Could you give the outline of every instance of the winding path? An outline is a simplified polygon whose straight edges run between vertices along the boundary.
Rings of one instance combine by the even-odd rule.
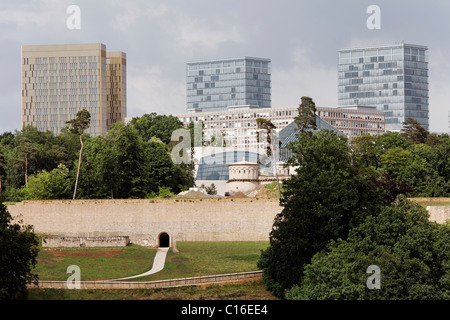
[[[159,247],[161,248],[158,248],[156,254],[154,258],[152,269],[144,273],[137,275],[123,278],[115,279],[114,279],[110,281],[124,280],[136,278],[153,274],[158,272],[162,270],[164,267],[165,262],[167,253],[169,249],[168,247],[164,248]]]

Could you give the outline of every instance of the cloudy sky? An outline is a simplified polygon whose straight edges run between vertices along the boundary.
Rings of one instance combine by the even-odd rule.
[[[318,107],[333,107],[337,105],[337,49],[359,46],[389,44],[401,42],[428,46],[430,63],[430,131],[447,133],[450,95],[450,0],[419,1],[415,0],[258,0],[68,0],[0,0],[0,133],[20,129],[20,45],[76,43],[104,43],[108,51],[124,51],[127,55],[128,116],[139,116],[145,113],[174,114],[185,112],[185,89],[186,61],[248,56],[272,59],[272,107],[297,106],[302,95],[312,96]],[[74,4],[81,8],[81,30],[69,30],[66,25],[67,7]],[[381,10],[381,30],[369,30],[365,24],[370,15],[366,11],[370,5],[378,5]]]

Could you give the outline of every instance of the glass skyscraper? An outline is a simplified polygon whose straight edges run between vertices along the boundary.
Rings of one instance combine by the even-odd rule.
[[[355,105],[377,106],[377,110],[385,112],[386,131],[397,131],[402,129],[402,123],[409,117],[416,119],[425,129],[429,130],[428,60],[428,48],[424,46],[406,44],[402,43],[393,45],[338,50],[338,106]]]
[[[225,111],[229,106],[256,106],[266,108],[271,107],[271,61],[266,59],[247,57],[242,58],[189,62],[187,64],[187,74],[186,78],[187,92],[187,108],[189,112]]]

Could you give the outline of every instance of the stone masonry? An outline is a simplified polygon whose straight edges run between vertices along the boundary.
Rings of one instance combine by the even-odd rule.
[[[16,221],[22,220],[24,224],[33,225],[35,232],[49,236],[76,237],[107,237],[128,236],[130,242],[142,245],[158,247],[160,236],[166,233],[170,236],[170,245],[175,247],[176,241],[268,241],[275,217],[282,209],[277,199],[233,198],[204,198],[202,199],[150,199],[128,200],[66,200],[44,201],[26,201],[8,206],[9,211]],[[430,220],[443,223],[450,218],[450,207],[429,207]]]

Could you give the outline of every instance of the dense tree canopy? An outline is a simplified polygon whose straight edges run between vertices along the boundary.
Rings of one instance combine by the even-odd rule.
[[[149,130],[138,129],[134,124],[115,123],[105,136],[93,137],[76,129],[77,124],[71,122],[72,128],[64,129],[57,137],[49,131],[41,132],[30,126],[14,133],[4,133],[0,135],[0,153],[5,161],[0,163],[1,198],[5,201],[20,201],[26,199],[68,199],[73,191],[78,172],[78,164],[81,164],[77,189],[77,198],[141,198],[158,196],[159,191],[176,193],[194,185],[193,166],[186,164],[175,165],[171,160],[170,151],[172,145],[170,141],[171,128],[180,128],[180,122],[172,116],[158,116],[152,113],[152,117],[146,116],[141,123],[153,122]],[[83,141],[83,153],[79,151]],[[164,128],[167,123],[170,128]],[[81,119],[88,119],[81,115]],[[141,118],[135,118],[135,122]]]
[[[345,238],[351,227],[358,225],[366,216],[376,214],[379,207],[382,203],[381,195],[369,176],[352,165],[347,139],[331,131],[325,130],[313,135],[302,133],[292,149],[295,154],[301,154],[304,159],[292,158],[290,164],[297,165],[303,163],[297,170],[297,174],[283,183],[283,194],[280,202],[284,209],[276,217],[270,236],[270,246],[262,255],[258,264],[264,271],[264,277],[270,290],[279,297],[284,297],[284,291],[301,280],[304,264],[308,263],[315,253],[325,248],[330,239]],[[297,148],[302,148],[301,153]]]
[[[178,118],[174,116],[158,115],[155,113],[151,113],[149,114],[145,114],[140,117],[136,117],[132,119],[131,123],[139,132],[139,133],[145,141],[149,141],[153,137],[160,139],[163,143],[168,144],[171,142],[171,138],[172,132],[178,129],[183,128],[183,124]]]
[[[362,224],[351,231],[348,239],[331,242],[328,248],[314,255],[310,264],[305,266],[305,272],[301,282],[302,286],[296,285],[288,291],[286,297],[290,299],[353,299],[400,299],[404,300],[419,299],[450,299],[450,225],[439,225],[428,220],[428,214],[426,210],[416,203],[408,201],[404,196],[400,196],[391,206],[384,207],[379,216],[368,216]],[[372,265],[380,267],[380,290],[369,290],[367,283],[368,276],[367,268]]]
[[[330,131],[325,130],[315,133],[300,132],[297,139],[290,145],[293,155],[287,163],[298,167],[296,174],[283,183],[282,210],[276,217],[270,236],[270,245],[261,255],[258,265],[263,271],[265,281],[269,290],[279,298],[300,299],[427,299],[439,299],[449,297],[448,226],[437,226],[428,222],[421,208],[400,200],[390,206],[399,197],[443,197],[450,195],[450,137],[446,134],[437,135],[427,134],[425,139],[411,139],[412,133],[407,137],[400,133],[389,132],[379,136],[362,136],[354,139],[350,142]],[[387,274],[384,282],[389,288],[381,292],[368,294],[365,281],[368,276],[365,272],[368,266],[379,263]],[[401,225],[403,229],[407,224],[415,234],[382,234]],[[357,231],[369,233],[363,241],[374,240],[370,247],[360,248],[362,238],[354,238]],[[375,242],[378,237],[391,237],[389,243]],[[403,281],[395,292],[398,276]],[[421,251],[421,255],[413,253],[413,249]],[[405,212],[411,213],[406,219]],[[411,219],[416,219],[416,227]],[[416,269],[417,275],[411,274]]]

